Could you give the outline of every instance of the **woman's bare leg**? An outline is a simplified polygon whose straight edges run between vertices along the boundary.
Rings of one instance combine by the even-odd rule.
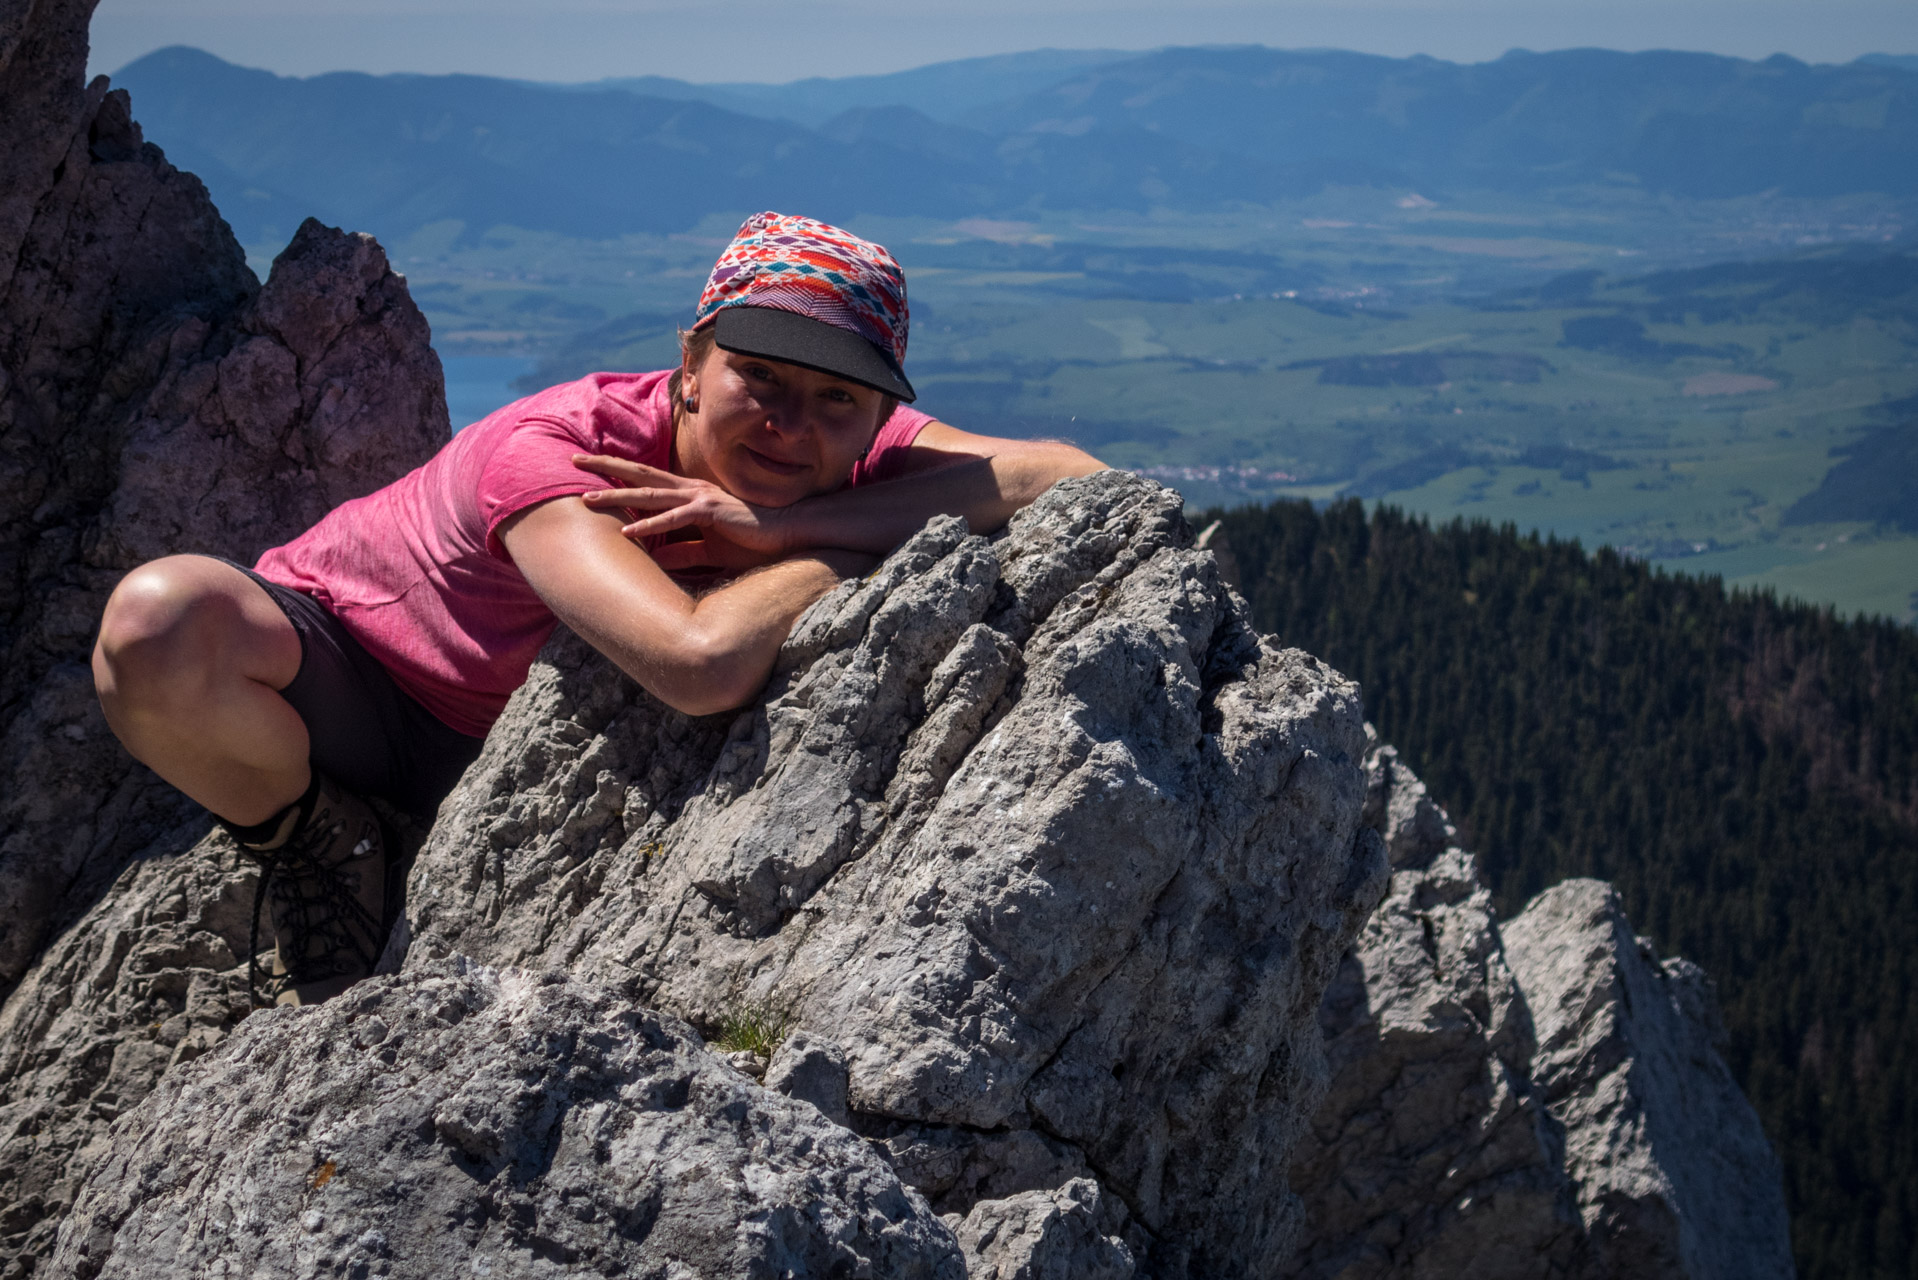
[[[218,816],[243,827],[262,823],[301,797],[310,781],[308,735],[299,714],[277,693],[297,676],[303,655],[298,634],[271,596],[241,570],[208,557],[184,555],[155,560],[133,571],[117,586],[106,607],[92,662],[97,691],[109,724],[132,755]]]

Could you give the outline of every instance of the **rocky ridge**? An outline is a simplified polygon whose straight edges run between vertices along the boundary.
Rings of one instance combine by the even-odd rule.
[[[1520,1274],[1716,1275],[1737,1229],[1767,1272],[1768,1153],[1710,1046],[1709,988],[1683,962],[1651,963],[1601,885],[1562,886],[1502,930],[1441,813],[1362,728],[1356,687],[1309,656],[1258,636],[1167,490],[1114,473],[1060,486],[991,539],[944,519],[807,613],[761,702],[736,716],[689,720],[651,700],[570,635],[559,634],[425,841],[383,975],[322,1009],[249,1016],[243,978],[253,875],[228,843],[117,752],[93,708],[84,659],[97,608],[119,573],[151,555],[198,549],[244,558],[415,463],[446,437],[444,399],[423,321],[372,241],[307,224],[260,288],[200,188],[141,140],[124,95],[81,85],[88,2],[39,0],[0,11],[1,198],[0,464],[13,484],[0,543],[0,741],[15,776],[0,822],[0,1274],[440,1274],[447,1259],[486,1274],[1152,1276],[1284,1274],[1292,1250],[1311,1274],[1428,1273],[1465,1257]],[[714,1054],[699,1041],[743,1013],[787,1030],[771,1060]]]
[[[1382,883],[1385,862],[1375,833],[1360,828],[1362,730],[1353,686],[1308,656],[1258,638],[1207,553],[1192,551],[1176,494],[1117,472],[1059,484],[992,541],[936,520],[864,582],[847,584],[801,620],[762,703],[726,725],[690,723],[635,689],[577,641],[555,646],[493,733],[486,751],[443,807],[409,884],[413,958],[461,954],[495,965],[548,965],[627,986],[638,1000],[713,1028],[730,1007],[770,1006],[844,1055],[851,1117],[943,1211],[965,1212],[975,1197],[1054,1188],[1089,1169],[1122,1201],[1165,1274],[1244,1271],[1280,1251],[1292,1227],[1283,1163],[1318,1087],[1318,993]]]
[[[454,961],[371,981],[317,1010],[262,1013],[200,1070],[169,1074],[113,1145],[75,1207],[48,1270],[54,1275],[144,1277],[198,1272],[208,1261],[249,1274],[296,1276],[367,1274],[810,1276],[869,1275],[914,1280],[964,1280],[965,1263],[951,1235],[868,1145],[809,1106],[756,1086],[709,1053],[689,1026],[640,1009],[616,993],[559,973],[498,972]]]
[[[1298,1225],[1284,1162],[1324,1084],[1317,1010],[1325,981],[1382,887],[1386,859],[1376,831],[1361,826],[1363,735],[1353,686],[1307,656],[1257,638],[1180,519],[1175,494],[1116,473],[1058,486],[994,541],[937,521],[872,575],[817,604],[795,631],[766,700],[739,716],[692,721],[657,704],[571,636],[558,637],[435,825],[410,877],[410,948],[381,988],[395,999],[477,961],[522,992],[548,990],[529,976],[558,971],[629,1008],[682,1012],[711,1030],[730,1009],[774,1006],[795,1027],[763,1074],[890,1168],[921,1226],[984,1274],[1265,1274]],[[194,1080],[240,1081],[302,1034],[302,1015],[248,1018],[234,1034],[249,875],[217,835],[184,856],[139,864],[42,959],[0,1016],[0,1045],[14,1081],[11,1157],[33,1174],[22,1258],[42,1257],[59,1222],[52,1275],[160,1267],[168,1218],[135,1211],[165,1190],[129,1151],[166,1151],[168,1174],[217,1199],[233,1172]],[[409,1163],[485,1235],[490,1212],[443,1135]],[[288,1108],[333,1108],[358,1068],[348,1059],[282,1085]],[[373,993],[327,1007],[331,1043],[385,1044]],[[518,1266],[540,1253],[573,1198],[529,1191]],[[551,1079],[589,1029],[559,1008],[540,1015]],[[410,1079],[431,1094],[466,1075],[451,1029]],[[391,1245],[394,1274],[420,1274],[401,1232],[368,1209],[343,1219]],[[529,1066],[499,1107],[566,1111]],[[262,1213],[296,1222],[314,1189],[293,1178]],[[898,722],[891,738],[852,721],[868,705]],[[364,1152],[335,1164],[380,1183]],[[576,1256],[611,1256],[594,1235]],[[773,882],[756,902],[736,887]]]
[[[11,783],[0,796],[0,998],[10,991],[57,928],[93,902],[132,859],[186,849],[204,830],[197,811],[128,760],[100,717],[86,663],[105,595],[125,570],[162,554],[197,550],[244,560],[304,529],[335,504],[378,487],[424,460],[449,437],[442,376],[424,320],[373,240],[307,223],[281,256],[263,289],[199,180],[170,166],[134,123],[127,94],[84,79],[91,0],[15,0],[0,7],[0,313],[0,770]]]
[[[1648,940],[1635,937],[1610,886],[1588,879],[1558,884],[1500,925],[1472,855],[1458,846],[1456,830],[1390,745],[1375,745],[1367,758],[1367,818],[1384,836],[1393,867],[1388,891],[1328,990],[1322,1016],[1335,1076],[1296,1159],[1292,1186],[1305,1198],[1308,1230],[1290,1274],[1319,1279],[1468,1273],[1488,1277],[1788,1277],[1793,1273],[1780,1165],[1714,1045],[1722,1035],[1710,982],[1694,964],[1657,957]]]
[[[307,223],[280,257],[263,288],[197,178],[173,168],[141,134],[126,94],[84,77],[88,0],[35,0],[0,9],[0,346],[0,771],[9,781],[0,797],[0,1267],[41,1254],[77,1177],[72,1159],[175,1058],[188,1056],[245,1008],[230,985],[174,982],[181,958],[211,974],[246,947],[229,926],[251,881],[233,885],[198,863],[176,877],[170,861],[205,835],[205,815],[129,760],[100,717],[87,660],[105,597],[126,569],[162,554],[196,550],[244,560],[300,531],[337,503],[380,486],[426,458],[449,436],[442,378],[424,320],[373,240]],[[122,1042],[126,1025],[165,1027],[141,1049]],[[109,935],[70,928],[86,912],[115,921]],[[173,887],[155,898],[138,896],[156,877]]]

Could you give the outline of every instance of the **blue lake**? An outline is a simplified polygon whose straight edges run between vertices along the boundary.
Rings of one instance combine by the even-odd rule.
[[[463,355],[442,355],[441,360],[445,376],[449,414],[453,431],[458,431],[528,393],[514,388],[511,383],[534,370],[536,360],[522,356]]]

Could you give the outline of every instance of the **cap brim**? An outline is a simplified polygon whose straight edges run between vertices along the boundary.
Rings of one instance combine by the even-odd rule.
[[[768,307],[736,305],[720,309],[713,316],[716,344],[724,350],[799,365],[870,387],[910,404],[917,395],[895,362],[877,346],[849,330],[794,312]]]

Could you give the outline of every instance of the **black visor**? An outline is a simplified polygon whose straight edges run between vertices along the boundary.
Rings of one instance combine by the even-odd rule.
[[[716,345],[727,351],[795,364],[873,388],[908,403],[916,398],[914,390],[890,355],[855,333],[801,314],[768,307],[738,305],[722,308],[714,316]]]

